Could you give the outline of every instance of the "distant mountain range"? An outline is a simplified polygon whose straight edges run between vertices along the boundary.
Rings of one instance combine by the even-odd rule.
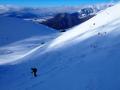
[[[71,6],[67,7],[65,6],[61,7],[57,7],[37,8],[25,7],[21,7],[9,5],[0,5],[0,15],[2,16],[13,17],[22,19],[35,22],[36,23],[38,23],[46,25],[50,27],[55,28],[55,29],[64,31],[64,29],[68,29],[72,27],[82,23],[89,19],[97,14],[97,12],[98,12],[105,9],[106,8],[111,6],[115,4],[111,3],[104,3],[106,4],[102,4],[86,5],[79,6],[73,7],[69,7]]]

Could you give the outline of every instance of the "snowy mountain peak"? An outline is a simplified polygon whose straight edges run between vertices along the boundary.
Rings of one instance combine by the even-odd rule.
[[[104,27],[104,25],[107,25],[115,20],[120,19],[120,12],[116,11],[119,10],[120,10],[120,3],[115,5],[111,7],[110,7],[103,11],[98,13],[98,15],[97,15],[91,19],[82,24],[75,27],[68,31],[64,33],[56,39],[52,42],[54,43],[51,43],[50,48],[52,47],[59,46],[63,44],[65,44],[70,41],[72,41],[78,37],[81,36],[87,32],[91,32],[95,29],[102,27]],[[86,36],[85,38],[84,36],[84,40],[90,37],[96,35],[92,33],[91,34]],[[81,39],[82,40],[83,40],[82,36]]]

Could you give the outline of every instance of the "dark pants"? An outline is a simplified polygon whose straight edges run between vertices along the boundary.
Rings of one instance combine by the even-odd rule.
[[[32,72],[33,76],[36,77],[37,77],[37,76],[36,72]]]

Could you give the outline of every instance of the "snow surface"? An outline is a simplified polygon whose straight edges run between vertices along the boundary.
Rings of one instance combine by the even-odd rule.
[[[45,53],[43,52],[44,48],[42,47],[46,47],[46,46],[50,41],[56,37],[56,35],[59,35],[57,34],[52,34],[48,36],[39,36],[28,38],[24,40],[19,41],[5,46],[0,48],[0,65],[3,64],[14,62],[11,64],[15,64],[23,61],[21,59],[19,62],[19,59],[26,57],[28,57],[34,52],[39,49],[40,50],[41,48],[41,52],[39,53]]]
[[[19,59],[29,55],[30,54],[40,48],[46,45],[46,43],[47,43],[57,35],[57,31],[53,29],[49,28],[45,26],[36,24],[29,22],[14,18],[2,17],[0,17],[0,47],[1,45],[0,50],[0,64],[7,63],[14,61],[20,60]]]
[[[21,40],[32,37],[33,36],[41,36],[51,34],[56,32],[58,32],[53,29],[47,27],[43,25],[37,24],[35,24],[31,22],[22,20],[15,18],[4,17],[0,17],[0,46],[3,46],[13,42]]]
[[[120,4],[116,5],[113,7],[107,9],[100,13],[96,16],[86,22],[81,25],[79,25],[76,27],[75,27],[62,35],[55,40],[51,45],[50,47],[53,47],[57,45],[57,46],[63,44],[63,43],[68,41],[79,36],[85,34],[83,33],[89,32],[93,30],[103,26],[119,18],[120,18],[120,13],[116,10],[119,10],[120,9],[120,5],[118,5]],[[92,36],[90,35],[94,36],[94,34],[89,35]],[[88,34],[87,37],[88,38],[89,38]]]
[[[120,85],[119,87],[120,79],[120,60],[119,62],[120,54],[120,39],[119,41],[120,35],[120,12],[117,11],[120,9],[120,4],[116,5],[105,10],[105,11],[101,12],[96,16],[84,23],[76,27],[75,27],[59,36],[54,40],[47,40],[51,42],[47,43],[45,47],[40,46],[41,44],[37,46],[37,50],[33,51],[31,55],[29,57],[25,57],[19,58],[19,61],[25,61],[12,65],[8,64],[8,65],[4,64],[0,66],[0,90],[120,90]],[[32,67],[37,67],[38,69],[38,73],[37,71],[38,76],[36,78],[32,77],[30,69]],[[41,54],[42,49],[44,53]]]

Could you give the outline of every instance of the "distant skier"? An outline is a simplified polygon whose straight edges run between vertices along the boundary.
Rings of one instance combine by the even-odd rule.
[[[34,77],[37,77],[37,68],[31,68],[32,72],[31,72]]]
[[[104,32],[104,35],[108,34],[106,33],[108,32]]]
[[[97,48],[97,45],[95,44],[90,45],[91,48]]]
[[[99,31],[98,36],[101,36],[101,33]]]
[[[99,31],[98,36],[104,36],[108,33],[106,32],[100,33]]]
[[[92,24],[95,25],[95,23]]]

